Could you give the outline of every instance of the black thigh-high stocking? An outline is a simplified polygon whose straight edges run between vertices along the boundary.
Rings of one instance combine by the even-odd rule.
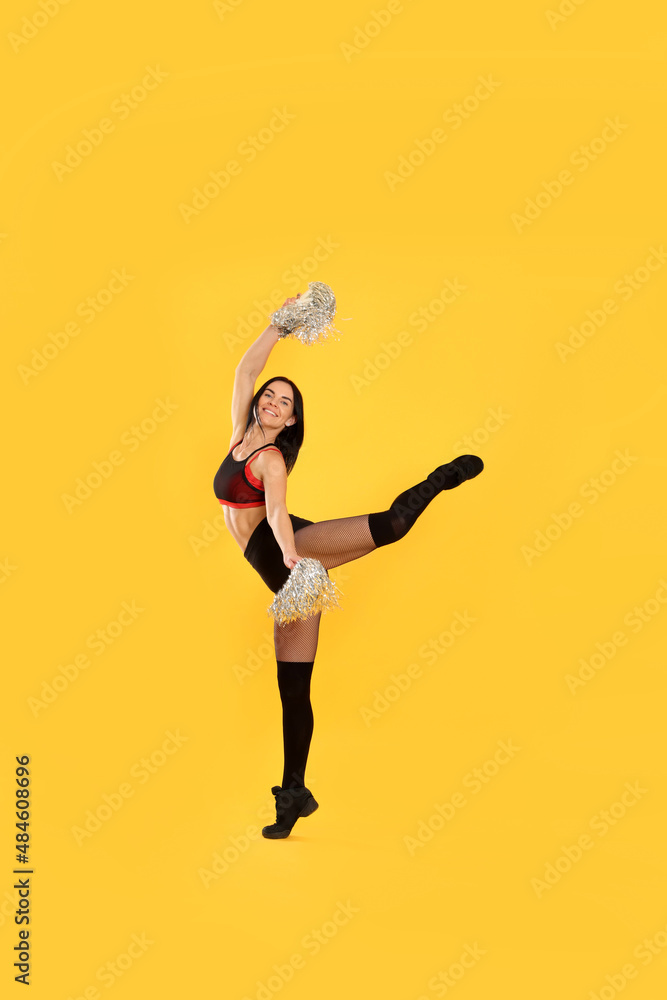
[[[290,788],[305,786],[305,771],[313,730],[314,719],[310,696],[311,680],[318,640],[321,613],[281,625],[274,624],[274,638],[276,654],[278,684],[282,706],[284,765],[282,788]]]
[[[283,712],[283,731],[284,765],[282,788],[301,787],[305,785],[305,771],[313,730],[314,719],[310,697],[310,685],[313,667],[313,661],[285,661],[277,660],[278,680]]]

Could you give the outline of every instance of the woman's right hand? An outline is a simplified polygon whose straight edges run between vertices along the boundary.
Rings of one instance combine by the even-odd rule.
[[[280,308],[282,308],[287,305],[293,303],[302,296],[300,292],[296,296],[287,298]]]

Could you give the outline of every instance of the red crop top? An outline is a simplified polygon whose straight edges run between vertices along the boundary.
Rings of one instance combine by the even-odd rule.
[[[265,506],[265,493],[262,482],[254,477],[249,467],[250,463],[259,452],[267,448],[272,448],[280,453],[280,449],[274,445],[264,445],[257,449],[244,459],[240,460],[235,460],[232,455],[233,449],[242,442],[239,441],[230,449],[217,472],[214,481],[214,492],[220,503],[235,508],[247,508]]]

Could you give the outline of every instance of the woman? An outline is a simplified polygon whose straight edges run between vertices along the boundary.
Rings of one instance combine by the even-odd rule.
[[[232,432],[230,449],[214,479],[214,493],[223,506],[226,525],[248,561],[275,594],[281,588],[300,559],[308,557],[319,560],[327,570],[359,558],[384,545],[404,537],[433,498],[443,490],[454,488],[483,471],[483,461],[468,454],[436,469],[424,481],[400,494],[387,510],[315,523],[288,513],[286,501],[287,476],[294,466],[304,437],[304,416],[302,395],[292,381],[280,375],[269,380],[255,392],[254,386],[282,332],[270,324],[244,354],[236,369],[232,401]],[[284,763],[282,785],[271,788],[276,798],[277,822],[262,829],[263,836],[274,840],[287,837],[298,818],[308,816],[319,807],[305,783],[305,770],[313,729],[310,684],[318,640],[321,613],[281,625],[273,624],[279,690],[282,704]],[[284,305],[295,302],[298,296],[287,299]]]

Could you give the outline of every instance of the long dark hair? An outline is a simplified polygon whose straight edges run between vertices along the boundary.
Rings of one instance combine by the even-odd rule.
[[[300,391],[293,381],[283,376],[277,376],[267,380],[256,392],[251,402],[245,430],[246,432],[255,419],[263,434],[264,430],[257,407],[259,399],[268,386],[275,381],[282,381],[287,383],[292,387],[294,398],[294,405],[293,414],[296,418],[296,422],[290,426],[285,428],[276,436],[275,443],[281,452],[285,462],[287,474],[291,472],[296,462],[304,437],[304,419],[303,398]]]

